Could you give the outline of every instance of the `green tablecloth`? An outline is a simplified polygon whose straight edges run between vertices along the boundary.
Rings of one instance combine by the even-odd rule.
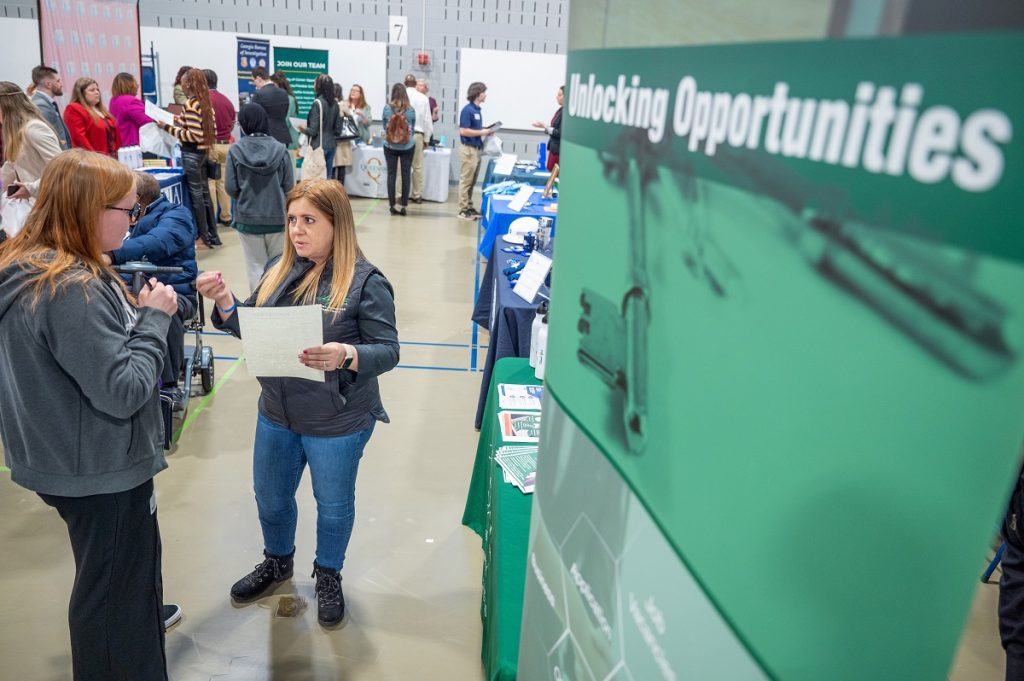
[[[496,386],[501,383],[540,385],[526,358],[504,358],[495,364],[483,418],[470,488],[462,522],[480,535],[483,541],[484,558],[481,615],[483,627],[482,658],[486,680],[491,681],[510,681],[516,679],[532,500],[532,495],[524,495],[513,485],[504,483],[500,467],[493,461],[494,452],[502,443],[496,416],[498,410]]]

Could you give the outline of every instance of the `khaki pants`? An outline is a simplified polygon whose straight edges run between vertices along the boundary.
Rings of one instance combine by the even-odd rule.
[[[460,178],[458,194],[459,198],[459,211],[462,212],[473,208],[472,195],[479,171],[481,156],[481,148],[462,144],[459,151],[460,161]]]
[[[230,147],[229,143],[218,142],[208,152],[210,159],[220,164],[221,168],[221,178],[217,180],[210,180],[210,193],[214,203],[215,214],[219,205],[219,221],[228,222],[232,221],[231,204],[231,197],[227,194],[224,184],[224,178],[226,171],[225,165]]]
[[[424,178],[424,158],[425,138],[423,133],[415,132],[411,176],[411,186],[409,194],[410,199],[417,200],[422,200],[423,196]],[[397,179],[396,190],[397,194],[401,194],[402,190],[400,175]]]

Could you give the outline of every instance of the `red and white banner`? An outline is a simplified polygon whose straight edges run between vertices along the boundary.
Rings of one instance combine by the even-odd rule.
[[[140,59],[138,5],[137,0],[40,0],[39,13],[42,41],[43,63],[58,70],[64,82],[65,100],[69,99],[73,83],[80,77],[91,77],[99,83],[105,101],[109,101],[112,78],[119,72],[127,72],[140,79]]]

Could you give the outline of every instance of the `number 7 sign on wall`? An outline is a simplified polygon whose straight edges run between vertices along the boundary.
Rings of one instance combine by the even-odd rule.
[[[404,46],[408,44],[408,16],[389,16],[389,44]]]

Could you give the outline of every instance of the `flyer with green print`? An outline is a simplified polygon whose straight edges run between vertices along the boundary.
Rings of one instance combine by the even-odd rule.
[[[1024,59],[1024,35],[1010,32],[660,48],[569,50],[562,144],[562,195],[553,281],[547,376],[520,650],[521,680],[771,679],[777,681],[945,679],[981,569],[1019,465],[1024,424],[1024,233],[1019,207],[1024,185],[1024,81],[1015,75]]]

